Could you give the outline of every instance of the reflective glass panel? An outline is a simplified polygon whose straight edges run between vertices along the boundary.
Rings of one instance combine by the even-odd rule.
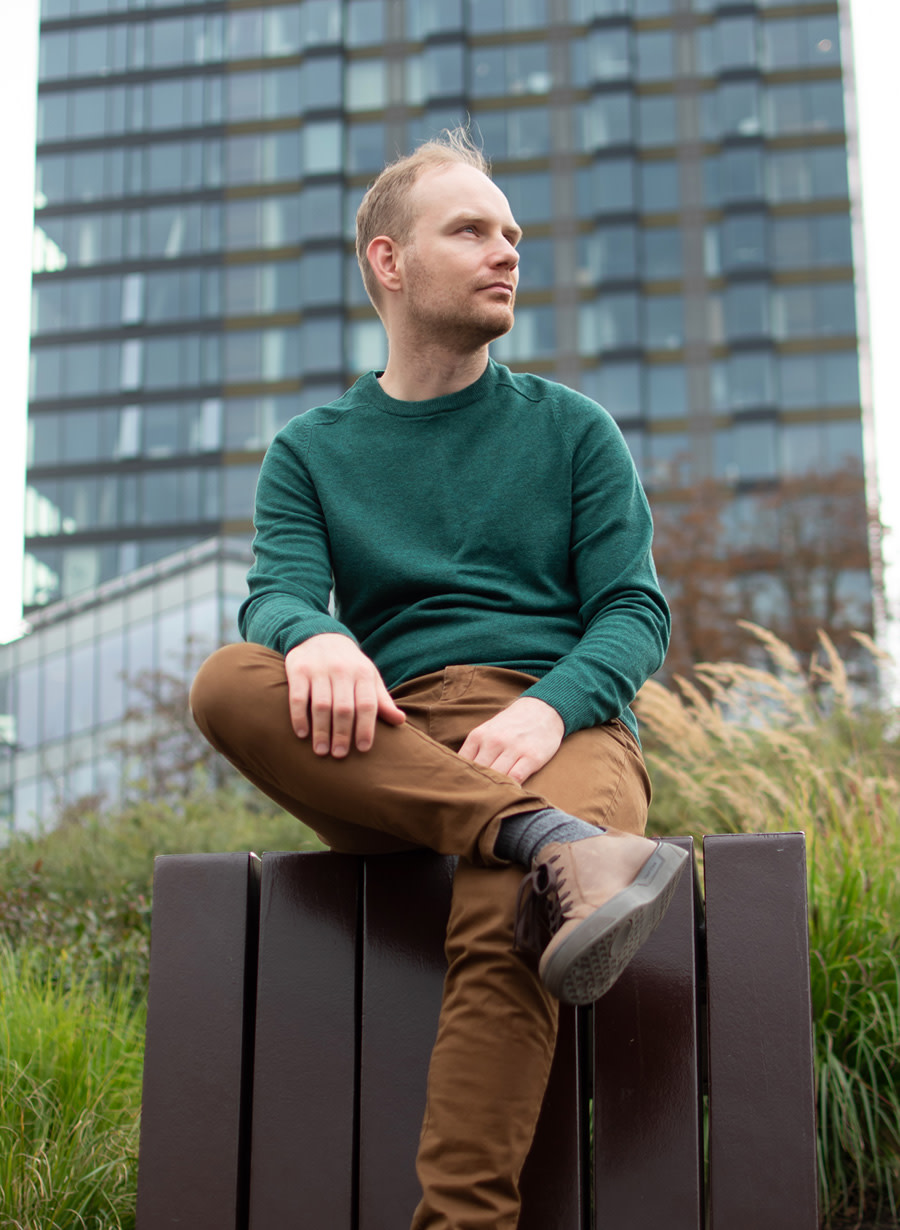
[[[647,413],[651,419],[659,420],[683,418],[687,416],[688,410],[686,369],[681,365],[667,365],[651,364],[646,369]]]
[[[385,106],[387,97],[386,63],[381,59],[349,61],[345,71],[345,92],[346,106],[349,111],[379,110]]]
[[[678,166],[675,160],[664,160],[640,163],[642,209],[645,213],[670,212],[678,209],[680,199]]]
[[[385,35],[385,0],[348,0],[346,11],[346,27],[345,38],[348,46],[371,46],[383,43]]]
[[[731,356],[727,362],[728,408],[732,410],[743,410],[773,405],[775,388],[774,373],[774,360],[770,351],[741,353]]]
[[[581,148],[589,151],[614,145],[631,143],[633,136],[633,106],[631,93],[611,93],[597,96],[578,111],[581,122]]]
[[[520,224],[549,221],[552,215],[551,177],[544,172],[516,174],[501,174],[494,177],[496,183],[508,198],[512,212]]]
[[[553,250],[553,241],[549,239],[525,239],[519,244],[520,262],[518,267],[520,272],[519,291],[553,288],[556,273]]]
[[[754,201],[762,198],[764,193],[763,151],[756,146],[748,148],[724,149],[719,160],[719,181],[720,199],[723,204],[731,204],[742,201]]]
[[[722,266],[725,272],[732,272],[758,268],[766,268],[768,263],[767,242],[767,226],[765,216],[760,214],[737,214],[724,219],[721,225],[721,246]]]
[[[579,352],[586,355],[594,354],[607,350],[636,346],[640,340],[639,319],[639,300],[637,294],[625,293],[611,293],[603,296],[602,301],[582,305],[579,309]]]
[[[674,94],[642,96],[638,100],[638,121],[639,141],[642,146],[673,145],[677,139],[677,112]]]
[[[767,283],[742,283],[727,287],[724,293],[724,311],[726,335],[729,340],[735,340],[743,338],[764,336],[769,330],[769,288]]]
[[[660,296],[649,296],[644,299],[644,326],[646,346],[651,349],[677,349],[683,345],[684,336],[683,302],[680,295],[662,295]]]
[[[577,247],[577,279],[579,285],[593,285],[607,281],[628,280],[637,278],[637,229],[632,225],[603,227],[590,234],[579,237]]]
[[[671,79],[675,74],[674,61],[674,41],[672,31],[640,31],[636,36],[637,64],[637,75],[639,79],[647,81]]]
[[[586,39],[573,40],[571,46],[573,84],[585,86],[597,81],[628,80],[632,75],[630,31],[624,27],[613,27],[606,29],[592,31]]]
[[[583,372],[579,381],[579,389],[602,405],[619,421],[640,417],[644,410],[641,388],[641,365],[636,362],[605,363],[600,367]]]
[[[636,202],[635,181],[635,164],[632,158],[614,158],[601,161],[588,168],[580,168],[576,173],[576,203],[579,216],[584,218],[604,214],[633,211]]]
[[[719,70],[754,67],[757,59],[757,34],[755,17],[750,16],[720,19],[715,25],[715,39],[717,66]]]
[[[768,69],[778,69],[826,65],[836,65],[840,63],[840,32],[838,18],[830,14],[804,18],[769,19],[762,24],[764,65]]]
[[[678,228],[670,227],[649,228],[642,231],[642,275],[645,280],[679,279],[682,275],[683,269],[682,246],[682,234]]]

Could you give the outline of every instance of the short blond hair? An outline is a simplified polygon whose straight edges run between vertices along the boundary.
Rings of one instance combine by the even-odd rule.
[[[407,241],[415,220],[411,202],[410,189],[426,170],[457,164],[470,166],[491,178],[491,168],[489,162],[467,128],[444,129],[437,137],[420,144],[413,153],[398,158],[383,169],[367,190],[356,214],[356,253],[366,291],[377,310],[379,285],[368,259],[367,250],[372,240],[379,235],[386,235],[400,244]]]

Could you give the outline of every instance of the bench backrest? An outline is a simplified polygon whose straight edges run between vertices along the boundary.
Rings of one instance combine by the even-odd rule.
[[[449,907],[452,860],[425,853],[365,858],[292,854],[161,856],[156,866],[138,1198],[138,1230],[190,1226],[195,1230],[404,1230],[419,1197],[414,1168],[429,1056],[436,1031],[444,969],[443,934]],[[708,837],[704,844],[705,911],[696,875],[683,877],[665,921],[607,996],[590,1010],[565,1009],[548,1095],[523,1179],[522,1230],[702,1230],[816,1230],[816,1155],[803,836]],[[709,1093],[709,1164],[704,1151],[704,1100]]]

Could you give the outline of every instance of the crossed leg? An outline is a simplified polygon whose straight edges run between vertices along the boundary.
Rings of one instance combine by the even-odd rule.
[[[555,1047],[557,1003],[541,984],[533,957],[515,950],[513,940],[516,900],[523,871],[493,856],[493,845],[500,822],[507,816],[551,804],[592,823],[642,833],[646,820],[649,786],[641,755],[631,735],[618,723],[569,735],[552,761],[523,786],[455,755],[470,730],[513,701],[532,682],[529,676],[495,667],[454,666],[402,685],[392,695],[408,717],[401,728],[380,724],[373,749],[339,760],[317,757],[290,727],[283,658],[259,645],[233,645],[219,651],[201,668],[191,694],[197,723],[210,742],[259,788],[313,828],[332,849],[353,853],[381,853],[419,846],[459,855],[446,942],[448,965],[437,1038],[430,1065],[427,1103],[417,1163],[424,1196],[413,1219],[413,1230],[516,1230],[519,1212],[518,1180],[536,1127]]]

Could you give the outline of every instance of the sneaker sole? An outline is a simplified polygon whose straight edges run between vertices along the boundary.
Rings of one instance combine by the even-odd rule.
[[[661,921],[670,904],[680,876],[688,860],[688,852],[671,844],[659,844],[633,882],[578,925],[555,947],[552,941],[540,964],[540,975],[544,984],[561,1002],[574,1005],[586,1005],[594,1002],[608,991]]]

